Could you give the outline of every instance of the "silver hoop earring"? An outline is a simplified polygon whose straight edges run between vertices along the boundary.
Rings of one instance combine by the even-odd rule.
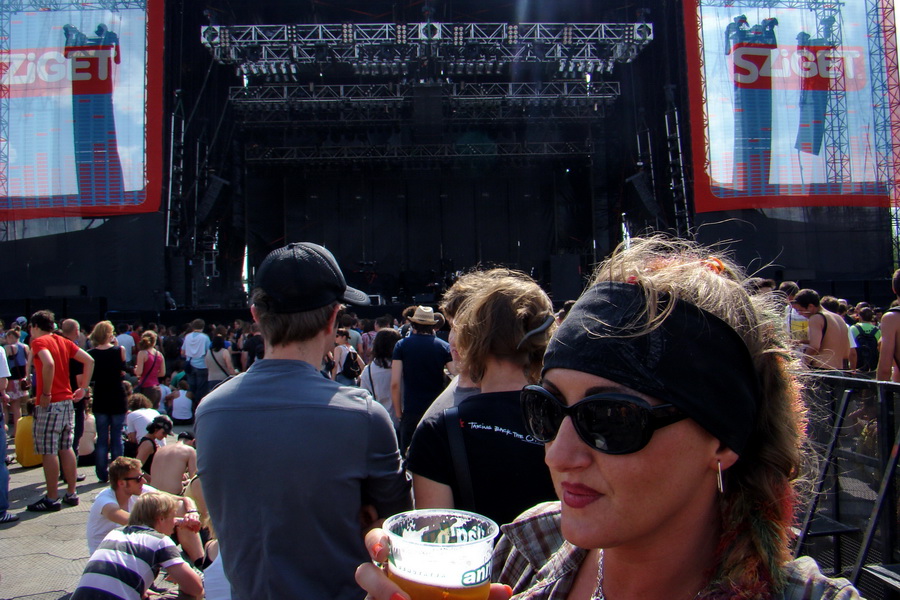
[[[724,493],[723,478],[722,474],[721,461],[717,460],[718,467],[717,474],[717,484],[718,490],[720,494]]]

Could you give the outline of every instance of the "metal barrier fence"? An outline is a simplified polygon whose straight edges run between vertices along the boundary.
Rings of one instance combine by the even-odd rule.
[[[826,574],[846,577],[856,584],[863,596],[871,600],[900,598],[900,548],[898,544],[898,520],[900,516],[896,476],[900,438],[895,416],[900,404],[900,384],[860,378],[810,372],[802,375],[809,414],[809,439],[819,459],[811,483],[812,493],[798,521],[795,555],[811,555]]]

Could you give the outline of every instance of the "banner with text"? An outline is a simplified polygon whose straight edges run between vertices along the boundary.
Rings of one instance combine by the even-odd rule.
[[[106,216],[157,211],[160,204],[162,178],[163,0],[131,1],[121,7],[73,1],[54,4],[53,9],[10,10],[10,3],[0,4],[0,19],[4,19],[9,38],[0,41],[0,142],[0,220],[74,216]]]
[[[685,1],[687,37],[690,120],[694,174],[694,201],[696,213],[734,209],[806,206],[887,206],[893,178],[893,148],[900,140],[893,139],[891,117],[899,107],[890,107],[887,95],[888,82],[897,77],[897,65],[885,65],[884,48],[895,41],[884,38],[884,23],[869,23],[865,2],[830,4],[822,9],[745,7],[739,0],[723,7],[721,2]],[[877,39],[870,38],[869,31],[879,31]]]

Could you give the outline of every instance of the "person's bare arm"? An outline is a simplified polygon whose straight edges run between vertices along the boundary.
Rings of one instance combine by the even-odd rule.
[[[136,457],[143,465],[145,462],[153,452],[153,446],[155,443],[151,440],[143,439],[140,443],[137,450]]]
[[[92,378],[94,366],[94,360],[92,356],[80,347],[74,357],[75,360],[83,365],[82,378],[82,389],[78,390],[73,397],[78,400],[84,397],[86,389]]]
[[[108,503],[101,510],[101,515],[107,519],[119,525],[127,525],[130,516],[130,512],[123,510],[117,503]]]
[[[179,586],[179,593],[195,597],[202,597],[204,591],[201,579],[198,574],[185,563],[183,562],[176,565],[171,565],[166,568],[167,577]]]
[[[51,353],[47,349],[43,349],[38,352],[38,357],[42,363],[41,373],[39,375],[42,385],[42,394],[38,401],[42,408],[48,408],[51,402],[51,392],[55,371],[55,364]]]
[[[815,356],[819,354],[823,338],[823,325],[825,321],[825,317],[820,314],[816,315],[812,315],[808,320],[809,334],[809,345],[807,346],[806,353],[811,356]]]
[[[881,322],[881,346],[876,374],[877,379],[883,381],[890,381],[897,341],[897,337],[900,332],[900,313],[894,313],[886,312],[883,316]]]
[[[157,377],[161,379],[165,376],[166,372],[166,365],[164,356],[160,353],[158,356],[158,364],[159,364],[157,372]]]
[[[413,473],[413,487],[416,509],[437,508],[455,508],[453,494],[451,487],[447,485]]]
[[[391,368],[391,395],[394,413],[399,420],[402,416],[401,386],[402,374],[402,361],[394,358]]]
[[[340,346],[336,346],[334,352],[334,365],[332,371],[332,379],[336,379],[336,376],[341,372],[342,359],[344,352],[344,348]]]
[[[25,371],[25,380],[30,383],[30,379],[33,368],[33,354],[30,349],[30,347],[26,346],[26,355],[27,357]]]
[[[145,358],[148,353],[147,351],[139,351],[137,359],[137,363],[135,367],[135,375],[140,378],[143,374],[143,370],[145,362]]]

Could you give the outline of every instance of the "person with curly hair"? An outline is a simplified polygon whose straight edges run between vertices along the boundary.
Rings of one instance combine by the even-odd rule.
[[[791,524],[806,469],[806,412],[778,309],[769,294],[750,296],[743,286],[744,275],[737,265],[711,249],[686,241],[655,237],[629,240],[597,268],[592,282],[554,334],[545,355],[539,384],[526,386],[521,395],[522,413],[531,436],[545,444],[545,456],[559,501],[536,505],[506,527],[494,551],[491,600],[552,600],[829,599],[852,600],[860,597],[848,580],[826,578],[811,557],[792,559],[789,546]],[[359,567],[356,580],[377,600],[409,598],[372,563]],[[374,560],[387,560],[389,540],[382,530],[367,534],[367,545]]]

